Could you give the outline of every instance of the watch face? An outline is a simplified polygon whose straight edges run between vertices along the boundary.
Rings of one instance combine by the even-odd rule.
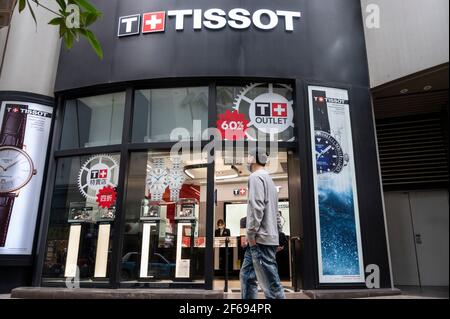
[[[185,180],[185,178],[183,174],[172,174],[174,175],[170,175],[169,182],[169,187],[174,188],[181,188]]]
[[[168,174],[166,169],[162,168],[155,168],[151,170],[147,183],[152,187],[156,185],[167,186],[168,181],[167,180],[167,176]]]
[[[9,147],[0,147],[0,193],[7,193],[19,190],[27,184],[35,173],[33,163],[29,155],[22,150],[14,147]]]
[[[315,135],[316,158],[317,172],[318,174],[331,173],[340,173],[342,170],[344,162],[344,155],[342,149],[340,145],[336,140],[336,139],[326,132],[318,131]]]

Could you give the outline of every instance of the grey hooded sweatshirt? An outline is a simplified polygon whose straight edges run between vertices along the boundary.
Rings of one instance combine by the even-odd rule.
[[[248,183],[248,197],[247,220],[246,224],[247,230],[247,240],[255,240],[259,244],[271,246],[279,246],[279,231],[281,231],[281,220],[278,211],[278,196],[277,189],[273,181],[268,172],[264,169],[260,169],[250,175]]]

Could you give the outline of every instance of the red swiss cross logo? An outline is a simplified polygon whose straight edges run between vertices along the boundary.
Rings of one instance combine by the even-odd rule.
[[[273,117],[287,117],[287,103],[272,103],[272,113]]]
[[[161,11],[163,12],[153,12],[145,13],[143,14],[142,33],[163,32],[165,31],[165,12]]]
[[[99,190],[96,196],[96,200],[100,208],[109,208],[115,203],[117,194],[115,189],[109,186],[105,186],[105,187]]]
[[[107,170],[105,169],[101,169],[99,172],[99,177],[103,179],[107,178]]]

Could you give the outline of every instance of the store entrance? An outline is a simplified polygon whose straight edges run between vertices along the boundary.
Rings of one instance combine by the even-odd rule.
[[[228,285],[228,292],[240,292],[239,274],[245,251],[246,241],[245,235],[247,207],[248,180],[250,173],[246,167],[246,154],[243,161],[234,165],[227,165],[227,157],[225,153],[217,151],[215,165],[216,169],[215,188],[216,195],[215,212],[214,263],[214,290],[224,290]],[[277,187],[279,200],[278,206],[282,225],[283,232],[286,236],[287,242],[277,254],[277,262],[282,283],[286,288],[292,287],[292,273],[290,240],[291,236],[291,227],[289,191],[288,156],[288,151],[279,151],[274,154],[270,154],[270,162],[266,168],[270,173]]]

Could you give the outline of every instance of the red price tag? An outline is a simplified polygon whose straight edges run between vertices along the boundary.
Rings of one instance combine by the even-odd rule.
[[[228,109],[225,114],[219,115],[219,119],[217,122],[217,127],[220,131],[223,139],[230,140],[239,140],[244,139],[246,135],[245,133],[248,128],[249,121],[246,118],[244,114],[240,114],[237,110],[232,112]]]
[[[115,189],[109,186],[105,186],[105,187],[99,190],[96,197],[98,198],[96,200],[100,208],[109,208],[115,203],[117,195]]]

